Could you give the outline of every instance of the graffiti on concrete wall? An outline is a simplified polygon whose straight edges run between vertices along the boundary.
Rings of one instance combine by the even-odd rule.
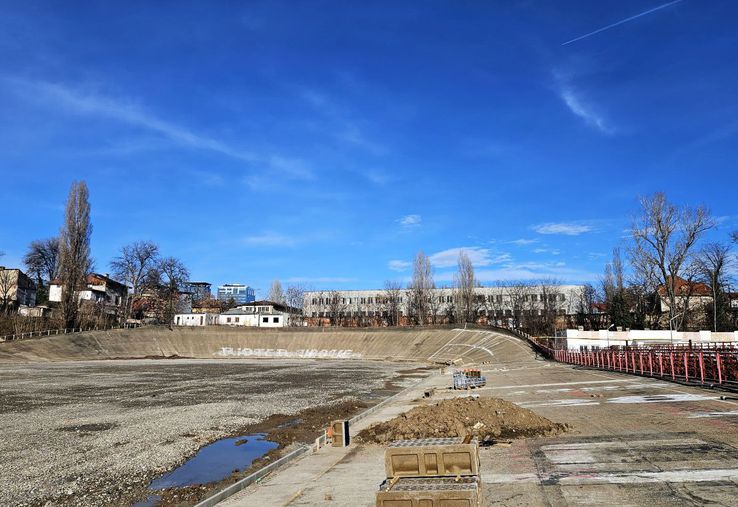
[[[221,347],[219,351],[213,354],[222,357],[251,357],[274,358],[327,359],[359,359],[363,357],[361,353],[353,352],[352,350],[320,349],[304,349],[292,351],[284,349],[246,348]]]

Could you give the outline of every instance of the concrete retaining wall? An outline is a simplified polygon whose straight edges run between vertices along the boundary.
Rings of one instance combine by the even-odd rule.
[[[439,329],[310,329],[294,328],[270,330],[260,329],[242,329],[218,326],[199,328],[174,328],[154,327],[88,332],[0,344],[0,361],[57,361],[162,357],[215,358],[289,358],[360,359],[402,361],[456,362],[462,364],[489,362],[513,362],[527,360],[531,354],[528,346],[520,339],[496,332],[481,330]]]

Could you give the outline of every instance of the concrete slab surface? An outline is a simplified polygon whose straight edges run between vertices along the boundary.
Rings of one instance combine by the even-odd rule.
[[[496,446],[480,451],[485,505],[527,506],[532,505],[738,505],[738,404],[730,400],[719,400],[719,393],[650,379],[589,370],[537,360],[530,354],[528,360],[485,365],[488,386],[473,392],[485,396],[499,397],[529,408],[553,421],[571,424],[572,430],[558,437],[518,440],[507,446]],[[303,458],[220,504],[226,506],[267,505],[288,505],[371,506],[378,486],[384,478],[384,448],[376,445],[360,445],[347,448],[328,448]],[[451,383],[450,375],[435,374],[352,429],[357,431],[379,420],[386,420],[421,403],[431,403],[445,397],[464,396],[468,393],[442,390]],[[430,387],[442,389],[430,400],[422,400],[422,392]]]

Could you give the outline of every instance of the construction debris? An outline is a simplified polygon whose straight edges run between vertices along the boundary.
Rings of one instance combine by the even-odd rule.
[[[417,407],[389,421],[378,423],[360,432],[354,439],[360,442],[384,444],[397,440],[472,436],[478,440],[485,442],[539,436],[552,436],[568,430],[567,425],[553,422],[528,410],[507,401],[495,398],[477,398],[466,397],[444,400],[435,404]]]

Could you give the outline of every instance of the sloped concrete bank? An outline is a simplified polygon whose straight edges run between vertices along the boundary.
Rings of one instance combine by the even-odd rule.
[[[185,328],[147,327],[147,328],[95,331],[0,344],[0,362],[47,362],[108,359],[169,358],[178,357],[204,359],[222,358],[345,359],[428,362],[465,364],[478,363],[507,363],[527,360],[530,348],[517,338],[493,331],[453,329],[317,329],[295,328],[274,330],[229,328],[225,327]]]

